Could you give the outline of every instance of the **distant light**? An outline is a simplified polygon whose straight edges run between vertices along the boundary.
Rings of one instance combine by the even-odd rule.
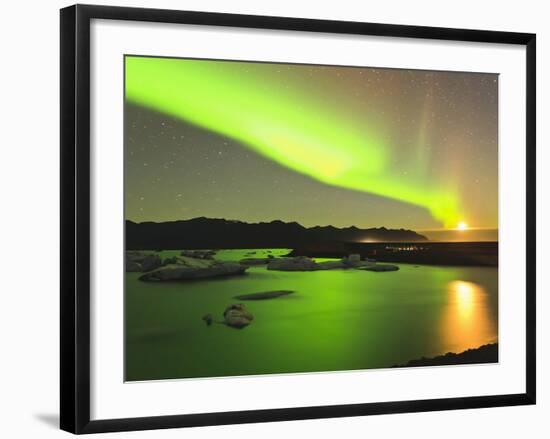
[[[459,222],[457,228],[459,230],[466,230],[468,227],[466,223],[464,222]]]

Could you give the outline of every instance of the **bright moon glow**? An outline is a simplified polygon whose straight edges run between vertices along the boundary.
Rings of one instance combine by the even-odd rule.
[[[301,91],[298,87],[285,88],[274,73],[261,76],[252,72],[243,75],[243,63],[161,58],[126,57],[126,97],[127,101],[185,121],[194,125],[228,137],[283,166],[326,184],[382,196],[425,208],[446,227],[450,227],[458,221],[459,202],[458,195],[451,185],[432,184],[423,170],[429,167],[429,157],[420,156],[410,163],[408,172],[400,172],[393,164],[390,141],[380,130],[376,123],[370,119],[345,117],[339,107],[318,103],[314,93]]]
[[[466,223],[464,222],[460,222],[457,227],[458,230],[466,230],[468,227]]]

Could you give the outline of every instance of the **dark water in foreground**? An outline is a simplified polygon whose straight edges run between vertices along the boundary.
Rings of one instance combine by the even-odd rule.
[[[308,272],[287,272],[269,271],[262,267],[250,268],[247,275],[215,280],[168,283],[146,283],[138,280],[139,273],[126,273],[126,380],[139,380],[245,375],[382,368],[424,356],[436,356],[450,351],[459,352],[498,340],[498,269],[487,267],[441,267],[398,264],[401,268],[398,272],[378,273],[355,270],[339,270]],[[221,320],[226,305],[239,302],[233,296],[269,290],[295,290],[295,294],[270,300],[243,302],[256,318],[251,325],[241,330],[217,324],[207,327],[200,317],[209,312]],[[232,250],[219,253],[219,259],[240,259],[245,251]],[[163,252],[164,257],[176,252]]]

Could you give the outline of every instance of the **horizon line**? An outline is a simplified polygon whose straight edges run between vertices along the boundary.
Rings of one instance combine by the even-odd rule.
[[[465,230],[461,230],[456,228],[425,228],[421,229],[413,228],[406,228],[402,226],[396,227],[389,227],[384,225],[363,227],[354,224],[347,226],[336,226],[332,224],[326,224],[324,225],[318,224],[310,226],[306,226],[298,221],[286,221],[281,219],[263,220],[253,222],[244,220],[216,217],[198,216],[197,217],[174,219],[161,221],[149,220],[138,221],[129,218],[125,218],[125,221],[131,221],[138,224],[143,223],[162,223],[184,221],[188,221],[198,219],[223,220],[233,222],[237,222],[249,224],[253,224],[270,223],[278,221],[288,224],[291,223],[295,223],[305,228],[320,227],[351,228],[379,229],[382,228],[398,230],[405,230],[417,232],[447,232],[454,231],[458,232],[479,231],[499,231],[498,227],[469,227]]]

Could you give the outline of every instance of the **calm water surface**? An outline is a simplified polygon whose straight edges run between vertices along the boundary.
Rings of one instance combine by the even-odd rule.
[[[397,272],[377,273],[355,270],[338,270],[307,272],[287,272],[269,271],[262,267],[251,267],[246,275],[214,280],[166,283],[146,283],[138,280],[140,273],[126,273],[126,380],[140,380],[345,370],[387,367],[424,356],[436,356],[450,351],[459,352],[498,340],[498,269],[483,267],[443,267],[400,264]],[[221,321],[226,305],[240,302],[232,297],[237,295],[279,289],[294,290],[295,294],[270,300],[244,302],[255,318],[251,325],[239,331],[218,323],[208,327],[200,318],[209,312]],[[237,260],[245,256],[246,250],[227,250],[217,254],[218,259]],[[162,252],[163,257],[179,252]],[[263,255],[258,250],[254,257]]]

